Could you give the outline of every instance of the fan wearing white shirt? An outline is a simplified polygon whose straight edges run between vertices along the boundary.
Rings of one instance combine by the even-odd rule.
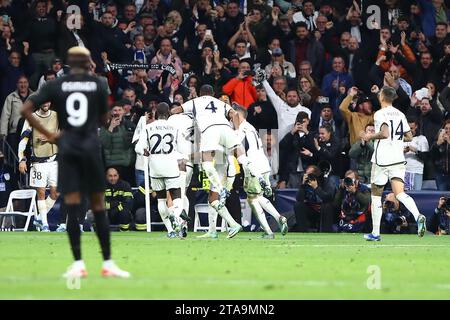
[[[418,128],[418,124],[416,119],[412,119],[407,121],[410,127],[413,138],[411,142],[405,142],[405,150],[404,148],[406,163],[406,169],[405,182],[410,188],[410,190],[421,190],[422,186],[424,167],[424,162],[421,158],[421,153],[428,152],[429,150],[429,146],[428,141],[425,136],[421,135],[416,135]]]
[[[413,214],[418,225],[418,236],[423,238],[426,228],[426,217],[420,213],[413,199],[404,192],[404,180],[406,168],[405,164],[404,147],[404,142],[410,142],[413,138],[409,125],[404,114],[392,106],[392,102],[398,97],[394,88],[385,86],[381,90],[378,97],[381,107],[374,115],[375,127],[375,134],[366,133],[363,131],[359,134],[365,141],[374,140],[374,146],[375,150],[372,157],[371,188],[372,212],[373,232],[363,236],[368,241],[380,241],[380,225],[382,214],[382,205],[381,198],[385,185],[390,181],[392,189],[397,199]]]

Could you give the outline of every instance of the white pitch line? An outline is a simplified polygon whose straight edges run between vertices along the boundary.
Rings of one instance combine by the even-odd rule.
[[[281,247],[362,247],[366,248],[383,247],[400,247],[398,248],[405,247],[446,247],[450,248],[450,246],[448,245],[436,244],[437,245],[429,244],[379,244],[375,245],[359,244],[293,244],[281,245],[275,244],[277,245],[270,245],[268,246]]]

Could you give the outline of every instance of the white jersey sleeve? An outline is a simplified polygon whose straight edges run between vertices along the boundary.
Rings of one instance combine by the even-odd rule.
[[[255,167],[256,166],[261,173],[267,173],[271,171],[270,165],[268,160],[264,152],[263,145],[258,133],[256,129],[249,123],[246,121],[240,125],[238,132],[238,136],[240,141],[241,141],[246,153],[246,155]]]
[[[388,126],[389,134],[388,138],[384,139],[376,140],[374,144],[375,149],[372,158],[372,162],[380,166],[388,166],[398,164],[405,163],[404,148],[404,144],[403,140],[404,134],[410,131],[410,128],[404,114],[397,109],[391,106],[392,107],[387,107],[377,111],[374,115],[375,133],[379,133],[383,125]]]
[[[191,155],[195,150],[195,125],[194,120],[192,115],[185,113],[175,114],[168,118],[168,122],[172,125],[178,129],[177,142],[177,150],[179,153],[179,159],[184,159],[189,160]]]

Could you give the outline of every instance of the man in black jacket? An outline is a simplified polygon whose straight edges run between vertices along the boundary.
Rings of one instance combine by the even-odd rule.
[[[110,168],[107,170],[106,177],[107,183],[105,193],[105,199],[106,209],[109,219],[112,224],[119,224],[120,230],[123,231],[128,231],[130,226],[129,225],[131,221],[131,211],[133,204],[133,196],[130,185],[127,181],[121,180],[118,171],[114,168]]]
[[[267,94],[265,90],[261,85],[256,88],[257,92],[257,101],[256,101],[250,105],[247,111],[248,112],[247,121],[254,126],[256,130],[265,129],[278,129],[277,117],[277,113],[272,104],[267,98]]]
[[[332,226],[336,216],[332,204],[335,194],[335,188],[331,182],[326,178],[324,178],[320,169],[316,166],[310,164],[306,169],[302,184],[298,190],[294,207],[296,218],[296,225],[293,231],[306,232],[311,228],[316,228],[321,232],[332,232]]]

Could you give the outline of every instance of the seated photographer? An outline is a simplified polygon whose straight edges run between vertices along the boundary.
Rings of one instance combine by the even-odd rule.
[[[398,201],[393,193],[386,194],[385,200],[383,204],[383,216],[381,224],[382,233],[402,233],[400,234],[409,233],[417,233],[417,224],[415,220],[413,215],[407,210],[405,206]]]
[[[359,181],[359,176],[357,172],[353,170],[349,170],[345,173],[345,177],[341,182],[333,201],[335,207],[339,212],[339,221],[335,228],[336,231],[341,232],[360,232],[366,230],[366,225],[367,215],[370,207],[371,199],[370,189]]]
[[[435,209],[434,213],[429,220],[427,227],[428,231],[432,232],[437,235],[448,235],[450,232],[449,228],[450,216],[450,198],[446,197],[440,197],[437,208]]]
[[[296,197],[296,202],[294,206],[294,210],[296,218],[296,226],[294,226],[293,231],[302,232],[307,232],[311,229],[317,229],[321,232],[333,232],[332,226],[334,222],[335,216],[332,203],[335,193],[335,187],[331,181],[324,177],[320,169],[316,165],[311,165],[306,168],[304,176]]]

